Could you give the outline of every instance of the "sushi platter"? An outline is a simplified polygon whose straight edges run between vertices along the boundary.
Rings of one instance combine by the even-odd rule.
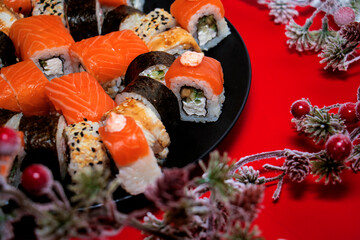
[[[128,153],[122,154],[113,144],[115,134],[121,131],[135,118],[134,126],[144,136],[150,132],[155,136],[156,132],[141,125],[136,126],[143,116],[149,117],[154,115],[160,130],[169,132],[158,137],[154,146],[150,146],[149,139],[145,139],[146,149],[133,151],[146,151],[150,147],[152,156],[148,164],[156,164],[154,174],[158,176],[162,172],[155,161],[161,159],[161,168],[183,167],[204,157],[219,144],[235,124],[245,105],[250,88],[251,76],[250,59],[245,45],[241,37],[231,23],[222,16],[220,27],[225,26],[225,30],[219,29],[219,36],[224,32],[222,40],[212,43],[199,33],[199,47],[193,38],[190,42],[191,50],[190,57],[202,59],[195,66],[209,64],[205,72],[205,78],[214,78],[218,73],[221,90],[209,100],[208,94],[204,116],[194,114],[194,119],[184,120],[185,107],[178,109],[178,101],[184,101],[183,90],[198,91],[191,83],[182,86],[178,93],[173,92],[171,74],[176,77],[172,68],[176,64],[190,72],[188,63],[183,63],[182,54],[165,53],[152,49],[166,46],[161,41],[163,31],[186,31],[175,25],[177,21],[169,14],[173,1],[165,0],[147,0],[140,11],[131,9],[127,6],[117,11],[129,14],[138,14],[142,17],[152,15],[149,23],[143,20],[135,31],[125,30],[118,31],[111,30],[111,22],[115,21],[112,16],[107,23],[105,18],[102,31],[110,32],[99,36],[100,28],[95,33],[73,30],[78,20],[72,20],[72,15],[79,6],[72,1],[66,1],[68,9],[68,28],[75,33],[71,36],[63,26],[66,21],[52,15],[45,15],[20,19],[14,23],[9,32],[21,62],[15,64],[14,59],[8,60],[19,67],[6,66],[2,68],[0,82],[7,89],[3,99],[7,100],[8,108],[0,107],[15,112],[23,112],[25,116],[13,117],[17,115],[3,110],[3,124],[14,124],[9,119],[20,122],[15,126],[25,129],[25,145],[33,140],[34,145],[42,139],[30,136],[32,131],[41,128],[40,123],[47,124],[48,132],[53,136],[50,144],[55,151],[57,162],[49,166],[57,179],[71,178],[81,166],[99,164],[106,166],[116,165],[119,169],[119,176],[126,176],[131,169],[127,169],[127,165],[132,164],[132,159],[127,162]],[[16,98],[12,92],[20,91],[21,87],[17,86],[12,88],[8,86],[21,80],[12,80],[13,76],[19,76],[29,69],[33,69],[30,75],[38,74],[36,86],[42,89],[42,97],[36,97],[36,107],[26,102],[30,93],[25,97],[17,93]],[[32,33],[30,25],[35,26],[33,31],[46,32],[47,36],[54,36],[61,32],[62,45],[55,48],[56,54],[32,49],[32,43],[40,37]],[[162,84],[147,75],[138,75],[145,62],[158,61],[167,62]],[[135,186],[135,190],[128,188],[127,192],[121,189],[117,195],[117,201],[130,201],[133,206],[137,200],[142,201],[141,189]],[[131,60],[112,58],[114,48],[123,55],[128,56]],[[221,110],[212,115],[211,101],[218,101]],[[78,155],[85,149],[91,149],[84,155],[93,157],[89,162]],[[53,152],[42,155],[41,151],[33,153],[37,159],[49,157]],[[30,115],[45,115],[49,113],[52,118],[48,123],[43,118]],[[91,7],[94,12],[91,19],[95,22],[95,0],[93,6],[84,5],[84,9]],[[40,25],[41,21],[48,21],[52,30]],[[155,107],[154,112],[150,114],[148,109],[148,104]],[[200,94],[203,99],[209,90],[205,89]],[[160,19],[161,24],[152,23],[153,19]],[[112,44],[110,50],[103,51],[108,44]],[[58,136],[66,138],[60,145]],[[148,88],[150,93],[143,93],[143,88]],[[86,111],[96,105],[96,111]],[[72,94],[82,88],[80,95]],[[205,21],[214,21],[213,15]],[[30,163],[20,166],[23,170]],[[212,68],[221,69],[211,73]],[[28,34],[25,39],[19,34]],[[127,110],[130,104],[134,110]],[[151,28],[156,29],[156,37]],[[138,166],[145,169],[149,165]],[[204,40],[207,45],[200,45]],[[25,151],[32,151],[25,146]],[[68,165],[67,158],[72,159]],[[32,50],[24,50],[27,46]],[[101,68],[97,66],[106,63]],[[140,159],[147,158],[140,155]]]

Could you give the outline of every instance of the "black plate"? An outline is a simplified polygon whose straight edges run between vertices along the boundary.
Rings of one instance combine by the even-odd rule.
[[[231,23],[227,21],[232,34],[222,41],[215,47],[206,52],[205,55],[216,59],[221,62],[224,74],[225,100],[220,117],[217,122],[211,123],[205,123],[181,122],[180,124],[171,136],[171,143],[168,157],[164,164],[164,167],[183,167],[198,160],[203,158],[221,142],[231,129],[237,120],[245,105],[250,88],[251,78],[251,68],[249,56],[245,45],[241,37]],[[127,212],[149,203],[143,194],[135,196],[130,196],[124,190],[120,189],[114,195],[115,201],[119,203],[118,207],[120,211]],[[144,10],[147,13],[158,7],[169,11],[172,1],[166,0],[152,0],[145,3]]]
[[[250,88],[251,76],[251,67],[248,53],[245,45],[241,37],[231,23],[227,22],[232,33],[222,41],[215,47],[206,52],[205,55],[216,59],[221,62],[224,74],[225,100],[220,118],[217,122],[211,123],[205,123],[181,122],[179,126],[171,137],[171,144],[169,148],[169,153],[168,158],[164,164],[165,167],[181,167],[205,157],[208,153],[216,147],[232,128],[239,116],[246,102]],[[165,0],[146,1],[144,8],[144,12],[149,12],[156,8],[163,8],[170,12],[170,6],[173,1]]]

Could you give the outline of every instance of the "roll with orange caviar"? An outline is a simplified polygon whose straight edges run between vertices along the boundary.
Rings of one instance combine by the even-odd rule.
[[[222,68],[220,62],[212,58],[204,56],[204,53],[186,52],[176,59],[169,69],[165,76],[166,86],[172,90],[178,99],[180,111],[181,120],[185,121],[202,122],[213,122],[217,121],[221,113],[222,105],[225,100],[223,83],[224,83]]]

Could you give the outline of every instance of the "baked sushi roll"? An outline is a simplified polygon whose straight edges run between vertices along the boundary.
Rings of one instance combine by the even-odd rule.
[[[145,53],[138,56],[131,62],[126,72],[125,77],[125,85],[128,85],[131,81],[135,79],[139,76],[146,76],[154,79],[164,84],[165,84],[165,75],[168,69],[175,60],[174,56],[165,52],[157,51],[153,51],[151,52]]]
[[[141,19],[145,17],[145,14],[139,10],[129,6],[125,5],[121,5],[116,8],[106,13],[104,19],[102,26],[101,34],[104,35],[114,31],[116,31],[128,29],[133,29],[137,26],[140,25]]]
[[[126,116],[132,117],[136,122],[142,129],[144,133],[149,145],[153,151],[158,160],[165,160],[169,152],[168,148],[170,144],[170,138],[163,124],[153,111],[142,102],[142,101],[131,98],[127,98],[111,111],[105,115],[105,118],[112,112]]]
[[[11,40],[4,32],[0,31],[0,69],[7,66],[17,63],[17,59],[15,55],[15,49],[13,44]]]
[[[67,170],[70,176],[72,177],[81,169],[87,166],[102,165],[105,167],[109,167],[109,159],[107,155],[105,147],[100,138],[99,131],[98,133],[99,126],[99,122],[83,121],[76,123],[72,124],[65,127],[65,140],[67,144],[68,152],[68,168]]]
[[[177,57],[186,51],[202,52],[199,46],[193,36],[189,32],[184,29],[180,27],[175,27],[173,28],[158,34],[153,37],[147,44],[150,51],[163,51],[173,55]]]
[[[73,72],[73,66],[69,54],[69,47],[74,41],[69,32],[63,24],[59,16],[49,15],[38,15],[17,20],[11,27],[9,35],[14,44],[17,57],[21,60],[31,59],[36,65],[45,75],[49,80]]]
[[[174,17],[168,12],[163,9],[159,8],[157,8],[147,14],[146,17],[142,18],[141,21],[140,25],[138,26],[134,29],[131,29],[146,43],[148,43],[155,35],[167,30],[176,26],[176,21]]]
[[[168,87],[174,92],[178,100],[181,116],[181,120],[185,121],[202,122],[213,122],[217,121],[221,113],[222,105],[225,100],[223,82],[223,72],[220,62],[212,58],[204,56],[203,53],[190,52],[186,52],[175,60],[175,61],[169,69],[165,77],[166,85]]]
[[[223,39],[230,34],[230,30],[228,26],[224,17],[225,11],[223,6],[220,0],[200,0],[196,1],[184,0],[175,0],[170,9],[171,13],[175,18],[179,25],[191,33],[192,35],[197,41],[199,45],[202,50],[207,50],[217,45]]]
[[[142,40],[130,30],[123,30],[110,33],[103,36],[98,36],[82,40],[82,41],[74,43],[70,48],[70,53],[76,65],[80,67],[80,71],[85,71],[95,77],[105,90],[113,98],[122,88],[121,84],[130,63],[139,55],[148,52],[148,49]]]
[[[63,0],[32,0],[32,14],[33,16],[40,15],[56,15],[60,17],[64,25],[66,26],[65,11],[65,1]]]
[[[20,121],[19,127],[19,131],[23,132],[24,136],[24,146],[26,155],[21,165],[21,170],[24,170],[28,166],[34,163],[39,163],[45,165],[52,171],[54,176],[57,180],[61,180],[65,178],[67,172],[66,153],[66,144],[63,135],[66,124],[64,117],[60,115],[53,115],[49,116],[33,116],[29,117],[23,116]]]
[[[177,124],[180,118],[180,114],[177,99],[174,93],[168,88],[163,84],[158,81],[148,77],[140,76],[139,77],[126,86],[124,90],[116,96],[115,100],[117,104],[120,104],[128,98],[133,98],[141,101],[155,113],[157,117],[161,120],[170,136],[172,132]]]
[[[136,195],[144,192],[147,187],[155,182],[158,177],[161,176],[161,171],[153,152],[149,146],[143,131],[136,123],[133,118],[112,112],[111,112],[104,122],[104,126],[99,128],[100,136],[109,152],[119,171],[117,177],[119,180],[122,187],[129,193],[133,195]]]
[[[66,7],[65,13],[66,15],[67,25],[74,40],[77,41],[99,35],[101,31],[101,27],[103,19],[103,13],[98,0],[68,0]]]

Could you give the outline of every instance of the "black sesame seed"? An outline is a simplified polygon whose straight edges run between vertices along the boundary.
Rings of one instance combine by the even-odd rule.
[[[75,144],[74,142],[70,144],[72,145],[70,146],[73,146],[74,148]]]
[[[81,130],[83,131],[87,129],[87,127],[85,127]]]
[[[91,166],[95,165],[93,163],[89,163],[90,167]]]
[[[103,143],[103,141],[101,140],[98,142]]]
[[[99,131],[96,131],[97,134],[99,134]]]
[[[95,148],[92,147],[91,149],[93,153],[94,152],[96,151]]]
[[[86,126],[85,125],[87,124],[83,122],[82,125]]]
[[[75,149],[79,152],[80,152],[80,148],[78,147]]]
[[[78,138],[76,142],[79,144],[80,142],[80,140]]]
[[[80,132],[75,132],[74,134],[76,137],[79,133]]]
[[[80,133],[81,137],[85,137],[84,136],[83,132]]]
[[[101,161],[100,160],[97,164],[101,165],[103,162]]]
[[[83,118],[83,119],[86,123],[87,119],[87,118]]]

